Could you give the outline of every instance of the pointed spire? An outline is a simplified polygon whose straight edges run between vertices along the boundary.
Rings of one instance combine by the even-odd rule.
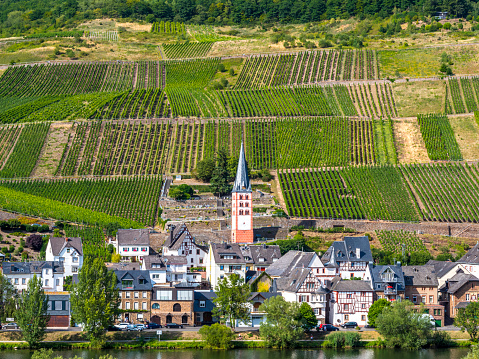
[[[249,179],[247,165],[245,155],[243,142],[242,141],[240,152],[237,170],[236,178],[234,183],[232,192],[252,192],[251,185]]]

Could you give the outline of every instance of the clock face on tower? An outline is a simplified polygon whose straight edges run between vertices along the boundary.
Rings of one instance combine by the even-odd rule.
[[[251,219],[250,215],[245,215],[241,216],[242,215],[238,216],[238,229],[241,230],[251,230]]]

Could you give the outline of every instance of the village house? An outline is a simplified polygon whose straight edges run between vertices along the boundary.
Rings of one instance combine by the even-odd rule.
[[[439,285],[435,271],[434,266],[430,265],[425,265],[421,266],[404,266],[403,269],[405,284],[405,299],[410,301],[416,305],[416,310],[420,311],[423,313],[432,315],[438,326],[444,325],[445,307],[439,303],[438,288]]]
[[[479,241],[474,247],[469,250],[466,254],[457,261],[455,262],[459,265],[462,265],[465,270],[469,273],[477,277],[479,277]]]
[[[75,273],[77,273],[83,264],[83,250],[81,238],[77,237],[70,238],[50,237],[47,246],[45,256],[46,261],[54,261],[63,263],[64,271],[64,276],[71,276]]]
[[[21,292],[27,289],[28,283],[35,275],[42,280],[43,288],[45,292],[59,292],[63,291],[64,277],[64,268],[62,262],[44,261],[34,261],[30,262],[3,262],[2,265],[3,274],[7,277],[14,286],[17,291]]]
[[[70,296],[69,292],[55,292],[51,293],[48,293],[47,314],[50,316],[47,327],[51,329],[67,329],[70,325],[71,312],[70,309]]]
[[[367,317],[370,306],[374,303],[374,291],[369,282],[360,280],[343,280],[339,277],[337,277],[332,281],[329,314],[329,323],[337,326],[349,322],[356,322],[361,327],[367,325]]]
[[[279,245],[269,245],[263,244],[261,245],[245,245],[240,247],[244,258],[246,263],[246,271],[252,271],[261,272],[265,271],[267,267],[278,260],[281,256],[281,251]]]
[[[204,325],[208,325],[218,321],[216,319],[213,315],[213,310],[215,306],[213,300],[216,296],[216,293],[212,290],[194,290],[194,309],[193,307],[194,314],[194,324],[197,326]]]
[[[369,269],[368,268],[369,263],[373,261],[369,240],[367,236],[361,237],[344,237],[342,241],[335,241],[324,254],[321,259],[325,269],[329,269],[329,276],[334,268],[337,274],[344,279],[358,278],[362,280],[371,281]]]
[[[369,266],[371,281],[371,285],[375,293],[375,300],[380,299],[386,299],[389,301],[399,301],[405,297],[405,282],[402,268],[399,262],[395,265],[376,265],[370,264]]]
[[[152,291],[153,286],[152,285],[148,271],[138,270],[115,270],[117,281],[117,288],[119,291],[120,300],[121,300],[119,308],[123,311],[118,318],[119,322],[140,323],[150,321],[150,310]]]
[[[470,274],[470,272],[465,268],[465,264],[455,262],[447,261],[442,261],[430,260],[425,264],[434,266],[434,268],[438,281],[439,288],[443,286],[445,282],[454,276],[459,273],[465,273]]]
[[[171,225],[169,228],[169,232],[165,241],[162,247],[162,254],[164,257],[171,256],[185,256],[188,268],[195,267],[205,267],[205,258],[207,254],[208,247],[198,245],[185,224],[182,223],[175,226]]]
[[[194,314],[194,292],[195,286],[192,286],[186,283],[180,283],[172,286],[156,286],[153,291],[153,295],[151,303],[151,322],[163,325],[170,323],[174,323],[182,325],[193,325],[195,317]]]
[[[470,302],[479,300],[479,278],[471,274],[459,273],[447,281],[439,290],[443,293],[444,297],[442,298],[446,303],[447,307],[446,312],[447,319],[452,319],[456,317],[458,309],[465,308]]]
[[[246,273],[246,262],[243,256],[242,251],[239,245],[235,243],[210,243],[208,254],[206,258],[206,274],[207,280],[209,280],[213,289],[217,287],[218,282],[226,276],[233,274],[237,274],[240,278],[245,279]]]
[[[150,238],[149,229],[118,229],[116,237],[116,252],[121,255],[121,260],[126,261],[141,261],[143,257],[150,255]]]

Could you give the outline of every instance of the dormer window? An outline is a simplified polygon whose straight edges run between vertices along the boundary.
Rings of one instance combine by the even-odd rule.
[[[70,248],[67,248],[66,252],[69,253],[70,253]]]
[[[259,258],[259,262],[265,262],[265,258],[261,257]]]

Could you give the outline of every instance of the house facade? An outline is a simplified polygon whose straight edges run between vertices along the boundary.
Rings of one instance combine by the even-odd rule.
[[[50,317],[50,318],[47,324],[47,328],[64,329],[70,327],[71,312],[70,305],[70,296],[69,292],[53,292],[48,294],[47,313]]]
[[[281,251],[279,245],[269,245],[263,244],[261,245],[246,245],[240,246],[241,251],[246,264],[246,271],[264,272],[269,266],[278,260],[281,256]]]
[[[223,279],[224,277],[235,273],[245,280],[246,274],[246,262],[243,256],[242,251],[239,245],[235,243],[210,243],[208,254],[206,258],[206,274],[207,280],[209,280],[213,289],[217,287],[219,281]]]
[[[77,273],[83,264],[83,251],[81,238],[77,237],[70,238],[50,237],[46,250],[45,257],[46,261],[57,262],[62,262],[63,264],[65,276],[71,276],[75,273]]]
[[[389,301],[399,301],[405,298],[405,282],[402,268],[399,263],[395,265],[371,265],[369,266],[371,281],[371,285],[375,294],[374,300],[381,299],[386,299]]]
[[[41,278],[44,291],[47,292],[63,292],[64,276],[64,268],[62,262],[42,261],[33,261],[31,262],[3,262],[2,265],[3,274],[9,279],[17,291],[21,292],[27,289],[28,283],[36,274],[37,278]]]
[[[218,321],[213,314],[213,310],[215,306],[213,301],[216,297],[216,293],[211,290],[194,290],[194,305],[193,309],[194,313],[194,324],[197,326],[204,325],[208,325]]]
[[[193,325],[195,320],[194,311],[194,289],[196,288],[185,283],[181,283],[173,286],[156,286],[154,289],[151,304],[151,322],[163,325],[170,323],[175,323],[183,325]]]
[[[471,302],[479,300],[479,278],[471,274],[459,273],[448,280],[444,289],[447,294],[447,298],[445,298],[447,305],[446,315],[451,319],[455,318],[459,309],[464,308]]]
[[[331,295],[329,313],[329,322],[334,325],[340,325],[350,321],[357,322],[360,327],[367,325],[367,317],[370,306],[374,303],[374,292],[369,282],[360,280],[343,280],[338,277],[333,280],[331,291]]]
[[[141,261],[144,256],[148,256],[150,253],[150,236],[149,229],[118,229],[116,237],[116,252],[121,255],[121,260],[128,261]]]
[[[162,254],[164,257],[171,256],[182,256],[186,257],[187,268],[196,267],[204,267],[208,248],[207,247],[198,245],[185,224],[181,222],[181,224],[174,226],[173,225],[169,227],[169,232],[165,241],[162,247]]]

